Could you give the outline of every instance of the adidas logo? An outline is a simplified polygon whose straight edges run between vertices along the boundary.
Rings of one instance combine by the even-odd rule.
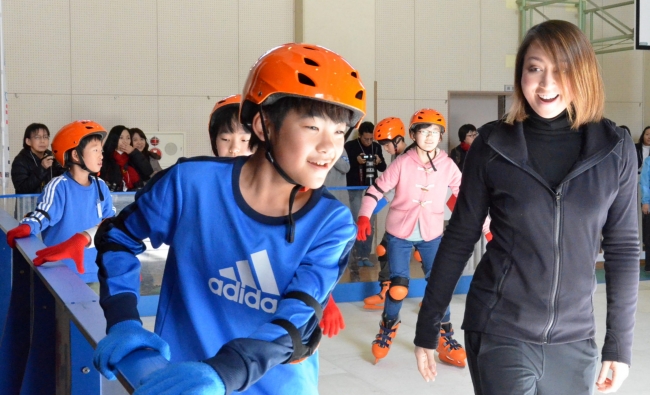
[[[236,269],[232,267],[219,270],[220,277],[230,280],[225,282],[223,279],[214,277],[209,279],[208,284],[211,292],[233,302],[246,305],[249,307],[269,313],[273,313],[277,310],[277,305],[280,294],[278,288],[267,252],[265,250],[251,254],[252,267],[254,268],[255,277],[248,260],[236,261]],[[273,295],[273,297],[263,297],[263,293]],[[239,279],[237,276],[237,271],[239,274]]]

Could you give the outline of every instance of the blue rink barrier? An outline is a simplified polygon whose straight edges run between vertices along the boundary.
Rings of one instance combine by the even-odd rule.
[[[18,222],[6,211],[0,209],[0,228],[2,232],[0,243],[0,291],[6,314],[2,314],[4,321],[0,351],[0,393],[9,395],[18,394],[32,395],[53,394],[91,395],[96,394],[112,395],[132,393],[139,381],[153,371],[169,364],[157,351],[141,350],[128,355],[117,367],[119,382],[110,382],[102,378],[92,363],[93,350],[105,334],[106,321],[99,303],[99,296],[63,263],[51,263],[44,267],[35,267],[32,260],[36,252],[46,246],[35,236],[17,240],[17,247],[12,252],[6,243],[6,233],[17,226]]]

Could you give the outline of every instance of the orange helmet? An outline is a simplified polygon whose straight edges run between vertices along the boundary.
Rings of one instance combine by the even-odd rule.
[[[441,126],[441,135],[446,131],[446,122],[444,116],[440,113],[433,109],[427,108],[416,111],[411,118],[409,128],[410,130],[416,124],[424,123],[435,124]]]
[[[65,154],[70,150],[76,148],[84,137],[95,134],[100,135],[103,140],[107,133],[103,127],[94,121],[86,120],[78,120],[80,121],[75,121],[62,127],[55,136],[52,142],[52,149],[54,157],[62,166],[65,166]]]
[[[389,117],[382,120],[375,126],[374,133],[374,138],[376,141],[387,140],[392,140],[400,136],[403,138],[405,137],[404,125],[400,118],[393,117]]]
[[[358,126],[366,111],[366,93],[357,71],[339,55],[321,46],[306,44],[289,43],[272,49],[260,57],[251,69],[243,90],[243,99],[240,111],[240,122],[250,128],[253,117],[262,103],[271,104],[281,97],[290,96],[304,97],[342,106],[349,109],[353,112],[352,126]]]
[[[209,129],[212,122],[212,119],[215,113],[219,110],[231,105],[235,105],[239,106],[241,101],[241,97],[240,93],[235,95],[232,95],[218,101],[214,106],[210,114],[209,125]]]

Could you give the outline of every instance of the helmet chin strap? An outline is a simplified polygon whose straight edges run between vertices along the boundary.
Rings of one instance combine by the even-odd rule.
[[[438,171],[437,170],[433,163],[433,159],[434,157],[435,158],[437,154],[436,151],[437,145],[436,143],[436,147],[432,148],[434,149],[429,151],[422,149],[417,142],[418,141],[414,141],[416,145],[417,148],[423,151],[427,154],[427,158],[428,158],[432,168],[434,171]],[[430,154],[432,152],[434,152],[434,155],[432,159]]]
[[[75,162],[71,161],[67,162],[71,165],[75,165],[78,166],[83,170],[89,172],[89,180],[90,178],[91,177],[95,177],[95,181],[97,188],[100,201],[104,201],[104,196],[99,186],[98,173],[96,172],[91,171],[85,164],[83,157],[79,151],[77,150],[78,156],[79,154],[79,159],[80,163]]]
[[[290,184],[294,185],[290,193],[288,220],[288,225],[286,237],[287,242],[293,243],[295,234],[295,220],[294,222],[292,211],[295,198],[298,192],[303,191],[303,186],[299,184],[290,177],[281,167],[274,158],[272,150],[272,145],[270,139],[270,134],[267,128],[262,107],[260,105],[260,115],[262,127],[265,139],[265,158],[272,164],[274,168],[283,179]]]

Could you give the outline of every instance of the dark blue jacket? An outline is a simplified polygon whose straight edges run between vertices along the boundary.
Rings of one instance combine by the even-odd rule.
[[[493,237],[475,272],[467,298],[463,329],[502,336],[538,344],[558,344],[594,338],[596,329],[593,311],[593,294],[596,289],[595,264],[601,245],[604,252],[607,287],[607,328],[602,359],[630,364],[639,277],[639,255],[637,213],[637,158],[631,136],[608,120],[581,126],[584,137],[580,157],[561,183],[554,190],[529,164],[522,123],[510,125],[497,121],[482,127],[467,156],[457,203],[437,253],[418,319],[415,344],[430,349],[436,348],[440,322],[449,303],[455,286],[481,234],[481,228],[489,209]]]

